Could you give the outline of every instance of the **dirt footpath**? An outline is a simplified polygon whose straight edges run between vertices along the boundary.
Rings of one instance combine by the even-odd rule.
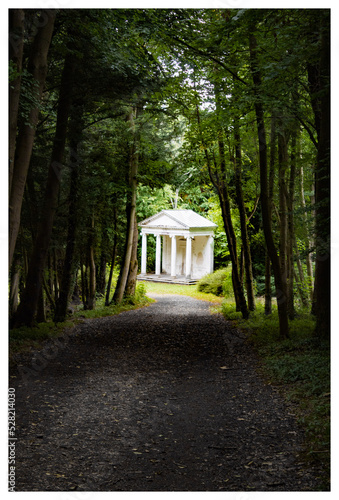
[[[231,328],[221,315],[209,313],[209,303],[182,296],[156,296],[157,302],[143,309],[126,312],[114,317],[84,321],[72,334],[45,348],[44,357],[21,360],[21,374],[13,372],[9,384],[16,389],[16,491],[315,491],[320,478],[301,461],[303,435],[292,414],[274,388],[265,384],[257,374],[255,356],[245,342],[242,334]]]

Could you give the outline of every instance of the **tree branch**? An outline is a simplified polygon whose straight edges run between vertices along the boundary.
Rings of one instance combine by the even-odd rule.
[[[173,36],[172,39],[184,46],[193,51],[197,54],[209,59],[215,62],[225,69],[228,72],[237,80],[247,86],[248,84],[247,82],[240,77],[220,60],[212,55],[194,47],[186,42],[185,42],[177,37]]]

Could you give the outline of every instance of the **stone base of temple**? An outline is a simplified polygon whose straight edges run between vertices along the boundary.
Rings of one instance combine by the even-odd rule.
[[[187,277],[183,275],[179,276],[179,275],[175,277],[175,278],[168,274],[162,273],[158,275],[148,273],[146,274],[140,274],[137,276],[137,280],[140,281],[145,281],[162,282],[174,284],[191,285],[196,284],[198,280],[193,278],[187,278]]]

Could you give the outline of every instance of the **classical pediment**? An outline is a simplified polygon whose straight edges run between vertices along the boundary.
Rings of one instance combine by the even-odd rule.
[[[163,210],[163,211],[143,221],[139,225],[140,227],[173,229],[210,228],[215,228],[217,225],[191,210]]]

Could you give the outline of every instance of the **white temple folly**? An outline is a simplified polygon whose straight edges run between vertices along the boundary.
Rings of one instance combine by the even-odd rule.
[[[142,241],[141,273],[138,277],[139,280],[147,280],[188,283],[193,283],[208,273],[213,272],[214,258],[214,231],[217,225],[191,210],[179,210],[164,210],[138,224],[141,229]],[[147,251],[147,237],[150,233],[156,236],[156,256],[155,273],[146,274]]]

